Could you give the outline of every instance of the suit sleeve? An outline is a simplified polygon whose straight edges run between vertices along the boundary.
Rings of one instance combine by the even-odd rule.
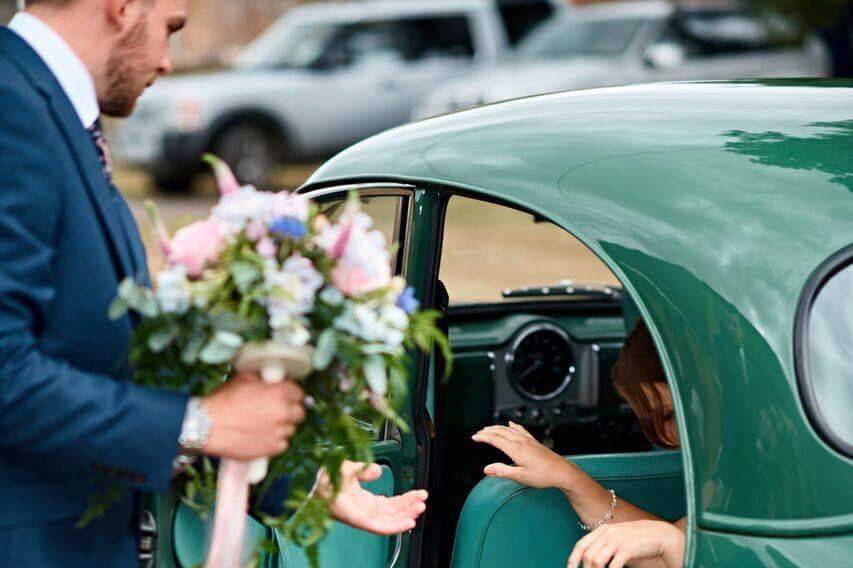
[[[41,100],[29,100],[0,84],[0,263],[0,452],[11,452],[37,467],[77,473],[104,473],[138,487],[158,491],[168,488],[187,399],[186,395],[145,388],[73,368],[67,362],[49,357],[40,351],[39,333],[54,295],[52,268],[62,203],[62,174],[50,167],[56,150],[50,140],[54,128]]]

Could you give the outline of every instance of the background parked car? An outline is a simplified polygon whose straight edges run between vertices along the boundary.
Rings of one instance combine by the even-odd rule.
[[[829,59],[824,45],[814,37],[798,40],[795,27],[781,18],[764,19],[729,9],[680,9],[667,2],[621,2],[577,9],[568,17],[556,18],[529,35],[503,65],[443,85],[432,92],[417,107],[412,118],[422,118],[502,100],[557,91],[673,80],[699,80],[778,77],[821,77],[829,74]]]
[[[416,102],[434,86],[494,63],[499,56],[519,42],[534,26],[565,8],[554,0],[447,0],[428,2],[373,2],[353,4],[319,4],[295,7],[246,49],[231,70],[163,79],[142,98],[133,117],[119,125],[113,139],[114,155],[128,163],[148,167],[161,187],[183,189],[200,167],[199,155],[211,150],[231,163],[242,181],[264,185],[276,162],[311,159],[330,154],[365,137],[407,121]]]

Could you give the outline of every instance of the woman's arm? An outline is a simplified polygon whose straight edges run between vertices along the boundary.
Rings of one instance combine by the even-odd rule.
[[[487,465],[484,472],[488,476],[507,478],[527,486],[539,488],[554,487],[560,489],[566,496],[580,519],[589,525],[604,518],[611,509],[612,498],[610,492],[572,462],[562,457],[540,443],[522,426],[510,422],[509,426],[491,426],[483,429],[471,438],[476,441],[489,444],[505,453],[514,462],[514,466],[498,463]],[[619,523],[641,520],[661,521],[661,519],[623,500],[617,495],[618,502],[610,523]]]

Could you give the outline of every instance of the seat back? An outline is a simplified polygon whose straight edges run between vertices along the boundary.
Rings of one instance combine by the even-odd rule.
[[[458,525],[451,564],[453,568],[495,568],[529,566],[540,568],[564,568],[569,554],[577,541],[586,533],[578,525],[579,520],[563,493],[555,489],[539,490],[526,487],[505,479],[485,478],[473,489],[466,500]],[[582,456],[571,458],[578,466],[608,489],[613,489],[618,497],[665,519],[673,521],[685,516],[685,489],[682,476],[681,452],[665,451],[639,453]]]

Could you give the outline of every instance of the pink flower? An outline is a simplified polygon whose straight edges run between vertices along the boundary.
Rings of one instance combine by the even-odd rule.
[[[265,237],[257,242],[256,247],[257,253],[264,258],[269,259],[274,258],[277,251],[275,243],[270,237]]]
[[[205,268],[217,260],[225,246],[227,237],[229,233],[227,227],[221,223],[213,220],[195,222],[177,231],[169,243],[167,260],[170,264],[185,266],[188,276],[195,278],[201,276]]]
[[[226,195],[237,192],[240,188],[240,184],[227,164],[217,157],[211,154],[205,154],[202,159],[209,163],[213,169],[214,173],[221,195]]]

